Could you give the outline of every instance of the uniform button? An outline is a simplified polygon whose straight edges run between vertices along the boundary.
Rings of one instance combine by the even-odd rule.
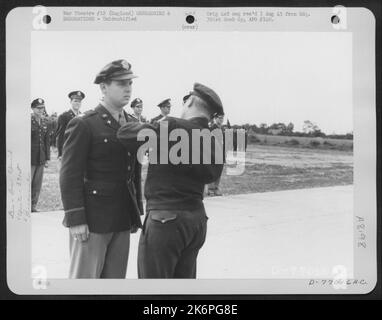
[[[128,154],[129,158],[131,155],[131,153],[129,151]]]
[[[162,219],[161,222],[164,223],[166,222],[165,219]]]
[[[93,194],[97,194],[97,191],[95,190],[93,190]]]
[[[104,139],[104,142],[107,143],[108,141],[108,139]]]
[[[131,167],[129,166],[127,168],[130,172]]]

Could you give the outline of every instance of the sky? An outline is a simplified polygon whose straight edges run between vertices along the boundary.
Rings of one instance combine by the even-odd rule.
[[[222,100],[226,116],[232,124],[293,123],[296,131],[301,130],[304,120],[313,121],[325,134],[353,132],[352,91],[352,39],[350,33],[300,32],[188,32],[116,31],[66,32],[48,31],[44,32],[32,32],[31,59],[31,101],[36,98],[44,98],[48,113],[55,112],[59,114],[70,108],[68,92],[81,89],[86,95],[82,107],[82,112],[96,107],[101,97],[99,86],[93,83],[96,75],[107,63],[119,59],[125,59],[132,64],[132,68],[138,78],[134,79],[132,100],[137,97],[143,99],[143,115],[149,119],[159,114],[158,102],[171,97],[173,105],[171,116],[179,116],[183,96],[191,90],[195,82],[203,83],[216,91]],[[126,106],[126,111],[131,112],[130,106]]]

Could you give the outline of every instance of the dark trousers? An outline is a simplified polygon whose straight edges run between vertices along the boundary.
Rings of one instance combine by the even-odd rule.
[[[32,165],[31,168],[31,202],[32,210],[36,208],[38,201],[42,185],[44,169],[44,165],[35,165],[37,166]]]
[[[138,277],[147,279],[160,278],[196,278],[196,262],[198,253],[205,241],[207,228],[207,217],[204,208],[192,211],[182,210],[150,210],[147,214],[143,229],[140,237],[138,255]]]

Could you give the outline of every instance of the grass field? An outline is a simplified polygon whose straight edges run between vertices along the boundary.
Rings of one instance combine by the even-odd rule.
[[[353,151],[353,140],[345,139],[334,139],[318,137],[304,137],[290,136],[268,135],[264,135],[256,133],[249,137],[250,141],[259,143],[265,145],[291,146],[294,147],[311,148],[326,149],[330,150]]]
[[[243,174],[239,176],[228,176],[225,169],[223,173],[220,186],[223,194],[237,194],[263,192],[280,190],[310,188],[319,187],[343,185],[348,185],[353,183],[353,152],[331,149],[294,147],[290,146],[249,144],[246,156],[245,170]],[[56,151],[52,149],[52,159],[48,167],[44,173],[44,179],[39,202],[37,209],[43,211],[62,210],[62,205],[60,197],[58,179],[59,165]],[[145,169],[142,176],[145,177]]]

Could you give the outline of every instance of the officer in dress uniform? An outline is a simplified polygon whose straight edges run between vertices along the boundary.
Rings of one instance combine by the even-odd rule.
[[[147,202],[146,210],[147,212],[139,243],[138,256],[138,278],[196,278],[196,262],[198,253],[205,241],[207,228],[207,218],[203,202],[203,193],[205,184],[215,181],[221,174],[223,167],[223,158],[222,139],[211,140],[211,149],[205,150],[201,141],[200,158],[202,162],[206,151],[211,155],[211,164],[201,164],[181,163],[176,165],[171,163],[149,164],[145,188],[145,195]],[[181,118],[169,117],[159,123],[149,124],[142,124],[135,122],[130,122],[119,129],[117,136],[127,149],[134,153],[143,142],[137,141],[137,136],[142,129],[152,129],[146,132],[153,132],[160,149],[160,141],[161,125],[168,126],[169,133],[174,129],[185,129],[190,138],[189,151],[189,159],[193,159],[192,140],[192,130],[208,130],[208,123],[214,114],[223,112],[221,100],[213,90],[201,84],[196,83],[190,97],[183,106]],[[158,160],[161,152],[168,152],[175,143],[169,141],[169,149],[163,150],[158,150]],[[220,161],[217,160],[215,152],[215,142],[220,156]]]
[[[171,100],[172,99],[168,98],[159,103],[158,106],[160,108],[161,112],[161,114],[156,117],[152,118],[150,122],[152,124],[162,120],[170,114],[171,108]]]
[[[131,105],[130,105],[133,111],[133,113],[132,114],[128,114],[128,121],[133,121],[142,123],[146,123],[147,122],[146,118],[142,116],[143,106],[143,101],[139,98],[135,98],[131,103]]]
[[[104,97],[97,107],[76,117],[70,121],[66,129],[60,174],[60,182],[61,194],[65,212],[63,225],[70,228],[70,252],[71,256],[70,271],[70,278],[125,278],[128,258],[131,232],[136,232],[141,226],[140,215],[144,213],[141,196],[140,176],[134,174],[135,170],[136,156],[125,149],[116,137],[117,130],[127,122],[127,113],[122,109],[129,102],[132,91],[132,79],[137,77],[133,74],[130,64],[125,60],[116,60],[105,66],[96,77],[94,83],[99,85]]]
[[[44,167],[47,166],[50,159],[50,144],[48,122],[43,115],[45,108],[45,103],[43,99],[39,98],[32,101],[31,106],[33,112],[31,116],[31,212],[37,212],[36,208],[38,201],[43,179]]]
[[[73,91],[68,94],[69,100],[70,98],[71,109],[61,114],[58,118],[57,122],[56,141],[56,145],[58,152],[58,158],[61,159],[62,155],[62,150],[64,143],[64,137],[65,131],[69,122],[76,116],[80,114],[80,110],[82,101],[85,97],[84,93],[80,91]]]

